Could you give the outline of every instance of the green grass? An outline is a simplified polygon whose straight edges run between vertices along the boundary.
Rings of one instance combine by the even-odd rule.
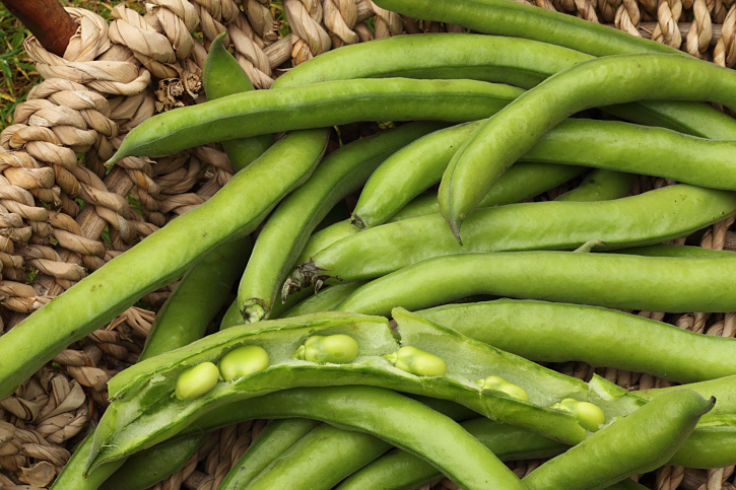
[[[32,62],[26,55],[22,45],[24,40],[28,33],[21,23],[11,15],[4,5],[0,4],[0,67],[2,74],[2,82],[0,86],[0,131],[12,122],[12,116],[16,105],[24,100],[28,91],[41,79],[33,66]]]

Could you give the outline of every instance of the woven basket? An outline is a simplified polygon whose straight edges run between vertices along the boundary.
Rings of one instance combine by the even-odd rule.
[[[228,159],[218,147],[203,147],[155,161],[133,157],[124,159],[108,174],[102,165],[130,129],[155,113],[202,100],[201,70],[210,41],[226,29],[232,51],[257,88],[267,88],[283,70],[334,47],[397,34],[447,30],[464,31],[461,27],[414,20],[380,9],[369,0],[285,0],[281,3],[255,0],[148,0],[145,6],[115,6],[110,23],[90,11],[73,8],[67,9],[80,25],[63,58],[45,51],[32,36],[24,46],[44,79],[15,111],[15,122],[0,134],[0,332],[8,329],[87,274],[177,216],[205,202],[233,174]],[[132,307],[103,328],[65,350],[10,397],[0,401],[0,488],[47,488],[69,458],[71,449],[106,407],[105,382],[115,373],[136,360],[156,312],[171,290],[171,286],[144,297],[146,308]],[[736,5],[731,1],[581,0],[536,0],[537,6],[612,25],[631,34],[651,38],[723,66],[736,65]],[[215,488],[265,422],[257,421],[226,428],[213,435],[187,465],[158,488]],[[665,466],[651,479],[659,489],[730,489],[733,467],[708,471]],[[641,313],[693,331],[728,337],[736,335],[736,314],[715,315],[695,313],[665,318],[664,313]],[[713,249],[736,248],[731,218],[690,239]],[[667,384],[650,376],[609,369],[599,373],[626,388],[648,388]],[[569,364],[564,371],[582,378],[593,370],[584,364]],[[514,466],[520,475],[532,469],[534,463]],[[642,189],[660,185],[656,179],[643,179]],[[457,488],[446,480],[434,486]]]

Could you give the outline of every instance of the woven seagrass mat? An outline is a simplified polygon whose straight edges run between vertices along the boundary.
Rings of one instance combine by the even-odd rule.
[[[380,9],[369,0],[240,0],[149,0],[144,4],[114,7],[110,23],[86,9],[67,9],[80,26],[62,58],[48,52],[31,36],[24,45],[43,79],[16,110],[13,124],[0,133],[0,333],[8,329],[74,283],[173,218],[203,203],[233,175],[230,163],[219,147],[203,147],[155,161],[134,157],[125,158],[109,173],[102,165],[132,126],[158,112],[202,100],[201,70],[210,41],[225,29],[229,34],[228,45],[257,88],[267,88],[283,70],[337,46],[398,34],[448,30],[463,31],[461,27],[414,20]],[[71,346],[0,404],[0,488],[47,488],[69,458],[71,448],[100,416],[106,405],[105,383],[112,375],[136,360],[157,310],[174,285],[150,294],[106,326]],[[735,1],[582,0],[536,0],[537,6],[612,25],[633,35],[651,38],[724,66],[736,65],[736,5]],[[217,431],[180,471],[155,488],[214,489],[265,423],[257,420]],[[647,477],[657,489],[731,489],[732,467],[708,471],[666,467]],[[682,328],[727,337],[736,336],[736,314],[715,315],[698,313],[674,316],[643,311],[642,315],[671,322]],[[688,243],[716,249],[736,249],[733,217],[687,239]],[[598,372],[627,389],[666,385],[650,376],[608,369]],[[565,366],[565,373],[589,377],[592,368],[578,363]],[[638,191],[666,184],[659,179],[642,178]],[[520,475],[532,469],[536,463],[513,465]],[[457,488],[446,479],[433,487]]]

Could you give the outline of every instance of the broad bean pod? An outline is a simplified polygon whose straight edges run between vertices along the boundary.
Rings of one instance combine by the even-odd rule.
[[[314,428],[318,426],[318,421],[307,419],[296,418],[271,421],[260,433],[237,462],[232,467],[218,487],[219,490],[234,490],[243,488],[278,457],[290,448]]]
[[[736,190],[736,161],[733,156],[736,149],[736,143],[729,141],[713,141],[686,135],[662,128],[651,128],[614,121],[601,121],[569,118],[542,136],[530,149],[520,156],[521,161],[577,165],[671,178],[686,183],[714,188]],[[480,126],[482,122],[473,122],[436,131],[415,141],[393,155],[380,165],[366,183],[353,213],[355,225],[373,226],[384,222],[420,193],[440,181],[453,155]],[[478,207],[486,206],[489,193],[485,194]],[[504,185],[504,173],[499,176],[498,185]],[[493,192],[495,185],[486,191]]]
[[[131,249],[110,261],[37,311],[0,338],[0,398],[6,397],[22,382],[65,347],[103,325],[147,293],[170,282],[204,254],[224,241],[246,235],[256,227],[281,198],[304,180],[312,171],[320,159],[325,148],[327,130],[311,130],[290,134],[266,151],[258,160],[236,175],[214,196],[198,208],[169,222],[165,228],[152,234]]]
[[[555,490],[563,488],[600,488],[611,485],[632,475],[651,471],[666,463],[692,432],[701,416],[713,407],[714,399],[706,400],[696,393],[688,390],[679,390],[656,398],[632,413],[616,421],[592,435],[584,441],[539,466],[523,479],[528,488],[535,490]]]
[[[718,413],[718,402],[715,409],[701,418],[695,430],[675,454],[669,462],[675,464],[701,468],[718,468],[736,463],[736,417],[732,414],[735,410],[732,404],[726,404],[724,410],[729,413]],[[592,397],[611,414],[611,419],[631,413],[646,403],[646,399],[652,399],[657,393],[647,394],[648,390],[641,392],[630,392],[595,374],[587,384]],[[206,417],[200,417],[184,430],[184,434],[197,433],[259,416],[257,404],[260,399],[268,399],[270,395],[219,407],[208,413]],[[691,384],[665,389],[670,391],[694,388],[701,390],[708,384],[710,393],[699,391],[701,396],[708,397],[712,396],[733,397],[735,384],[730,381],[730,377],[720,379],[729,381],[719,383],[712,381]],[[470,414],[461,412],[445,405],[437,407],[437,399],[418,397],[424,404],[440,410],[455,418],[467,418]]]
[[[736,107],[736,99],[732,95],[736,86],[736,77],[730,71],[703,61],[675,55],[643,54],[613,56],[586,61],[552,76],[526,93],[495,116],[485,121],[454,155],[443,176],[438,193],[441,211],[447,220],[456,238],[460,239],[460,224],[477,205],[499,175],[525,153],[550,129],[575,112],[591,107],[640,100],[647,98],[683,100],[694,100],[718,102],[730,107]],[[677,72],[684,83],[668,84],[673,72]]]
[[[520,162],[507,170],[499,179],[480,203],[480,207],[485,207],[516,203],[530,199],[569,181],[583,174],[586,169],[582,167],[531,162]],[[431,193],[417,197],[395,213],[388,221],[396,221],[440,212],[436,194]]]
[[[397,447],[404,449],[432,462],[441,471],[459,484],[469,489],[503,488],[524,489],[517,477],[484,446],[450,418],[431,409],[420,402],[384,389],[365,386],[342,386],[334,387],[291,389],[248,400],[247,407],[236,415],[246,418],[267,418],[300,417],[315,419],[339,426],[370,433]]]
[[[459,122],[484,118],[494,113],[522,93],[522,89],[507,85],[471,80],[418,80],[399,78],[385,78],[320,82],[304,86],[245,92],[161,113],[145,120],[129,132],[114,155],[107,162],[111,164],[129,155],[159,155],[177,152],[201,144],[284,131],[326,127],[353,122],[386,120],[397,121],[423,120]]]
[[[366,440],[365,434],[321,426],[308,435],[309,441],[299,441],[298,448],[289,449],[288,454],[278,455],[278,461],[259,471],[257,485],[272,488],[331,488],[345,477],[387,451],[391,446],[375,438],[371,441]],[[419,396],[414,398],[433,409],[456,420],[463,420],[473,417],[475,413],[462,406],[443,400]],[[251,480],[252,476],[247,479],[238,478],[238,483],[232,482],[229,487],[223,483],[220,490],[232,490],[244,486]],[[290,430],[278,428],[268,433],[269,437],[279,437],[283,431],[283,437],[289,437]],[[539,436],[533,436],[547,446],[560,445]],[[472,426],[460,424],[473,435]],[[254,449],[255,457],[267,450]],[[242,473],[237,464],[231,473]],[[269,457],[276,458],[272,451]],[[244,470],[251,476],[252,471]],[[292,481],[283,481],[285,477]]]
[[[330,277],[352,282],[375,278],[434,257],[497,251],[555,249],[574,249],[591,240],[603,241],[607,250],[655,243],[689,234],[718,221],[736,212],[736,194],[681,184],[664,187],[633,196],[607,201],[586,202],[554,201],[523,203],[479,209],[468,217],[464,230],[464,244],[458,244],[441,216],[435,214],[393,222],[367,229],[339,240],[312,256],[308,263],[300,265],[288,280],[290,286],[297,289]]]
[[[506,83],[526,88],[532,87],[548,76],[593,57],[578,46],[576,51],[554,44],[524,39],[537,33],[524,30],[516,37],[445,33],[437,34],[413,34],[409,36],[395,36],[341,47],[324,53],[298,66],[275,81],[274,87],[294,86],[330,80],[375,77],[397,76],[415,78],[467,78]],[[608,107],[603,109],[627,120],[649,125],[661,126],[709,138],[732,140],[736,138],[736,121],[708,105],[683,102],[658,102],[649,101]],[[626,49],[620,49],[605,54],[616,54],[630,52]],[[661,48],[661,44],[655,43],[655,52]],[[631,52],[646,52],[645,47]],[[668,48],[669,53],[680,53]]]
[[[458,24],[480,32],[534,39],[582,51],[598,56],[626,53],[655,52],[684,54],[668,46],[649,40],[632,36],[625,32],[568,15],[547,10],[540,10],[528,5],[508,3],[504,0],[462,0],[450,3],[444,2],[438,3],[431,0],[379,0],[374,2],[381,7],[413,18]]]
[[[323,423],[311,431],[275,459],[270,465],[257,475],[245,486],[221,487],[221,490],[236,490],[241,488],[250,490],[293,489],[329,489],[392,447],[382,440],[366,433],[344,430]]]
[[[348,144],[330,154],[319,166],[307,182],[285,199],[268,219],[259,234],[238,287],[237,300],[240,311],[247,322],[255,322],[269,317],[273,305],[281,291],[281,285],[296,261],[311,233],[333,207],[348,194],[355,191],[384,159],[402,146],[439,127],[438,123],[409,123]]]
[[[418,487],[434,480],[441,476],[433,466],[411,454],[395,449],[362,468],[344,481],[336,488],[340,490],[356,490],[368,488],[380,488],[386,490],[395,490]],[[516,461],[549,457],[556,455],[567,447],[539,435],[507,425],[493,422],[485,418],[476,418],[460,423],[464,428],[492,451],[501,461]]]
[[[207,98],[211,100],[241,92],[253,90],[252,83],[237,61],[224,46],[223,41],[227,33],[223,32],[216,37],[210,45],[206,61],[202,70],[202,82]],[[261,135],[256,137],[230,140],[221,143],[235,171],[240,170],[258,158],[273,142],[273,137],[269,135]]]
[[[585,169],[580,167],[542,163],[521,162],[504,173],[482,201],[481,206],[485,207],[512,203],[529,199],[572,179],[583,173]],[[430,194],[418,197],[401,208],[403,200],[393,198],[401,195],[396,194],[384,200],[380,199],[376,205],[375,226],[385,221],[396,221],[440,212],[436,195]],[[342,238],[356,233],[361,230],[348,219],[334,223],[315,233],[311,236],[297,262],[302,263],[306,262],[316,253]]]
[[[204,335],[208,323],[221,307],[226,296],[237,278],[238,264],[244,263],[244,256],[250,250],[248,238],[241,238],[219,246],[189,270],[158,312],[145,346],[139,357],[139,361],[191,343]],[[202,442],[203,436],[199,434],[191,434],[152,448],[144,455],[125,464],[122,460],[110,463],[83,477],[82,469],[89,455],[92,439],[89,435],[81,442],[51,487],[59,490],[70,489],[77,490],[96,489],[112,478],[118,489],[143,488],[150,486],[174,471],[189,458]],[[150,466],[150,458],[154,458],[160,463]]]
[[[659,377],[679,382],[692,382],[736,374],[736,367],[732,360],[736,355],[736,340],[696,333],[633,314],[591,306],[530,300],[499,299],[485,302],[446,305],[416,312],[432,321],[504,350],[535,361],[556,362],[583,361],[593,366],[610,367],[653,374]]]
[[[730,257],[722,258],[654,257],[607,253],[578,253],[554,251],[522,251],[452,255],[429,259],[403,268],[361,286],[339,306],[337,310],[373,314],[388,314],[397,304],[409,309],[418,309],[442,304],[472,295],[483,294],[579,303],[617,308],[672,312],[728,312],[736,310],[736,291],[731,287],[732,277],[736,272],[736,259]]]
[[[219,245],[188,271],[158,312],[139,360],[181,347],[203,336],[209,322],[221,307],[237,276],[237,272],[244,264],[246,255],[250,252],[250,239],[245,237]],[[203,437],[199,435],[191,435],[172,441],[168,441],[148,451],[125,464],[121,461],[107,465],[83,479],[81,467],[88,457],[91,446],[91,437],[87,436],[74,453],[54,482],[53,489],[72,488],[76,490],[87,488],[97,488],[119,465],[123,467],[114,474],[113,480],[119,489],[148,487],[165,477],[186,461],[201,444]],[[244,72],[222,44],[224,32],[213,41],[203,71],[203,85],[210,99],[240,91],[253,90],[252,84]],[[273,142],[271,136],[263,136],[258,138],[229,141],[225,148],[235,172],[241,170],[263,153]],[[150,458],[157,459],[158,465],[149,465]]]
[[[631,397],[611,397],[599,394],[581,380],[568,377],[443,328],[398,308],[393,313],[401,345],[394,337],[385,318],[339,313],[329,313],[262,322],[263,328],[236,327],[217,333],[176,351],[128,368],[109,382],[110,395],[113,400],[96,430],[93,466],[149,446],[180,432],[196,417],[224,404],[295,386],[338,384],[371,384],[434,397],[450,399],[487,416],[528,428],[572,444],[586,436],[577,418],[569,413],[548,408],[567,397],[599,404],[609,418],[629,411],[643,402]],[[171,397],[172,385],[182,371],[206,361],[214,362],[228,350],[243,344],[260,346],[268,352],[271,363],[267,369],[232,382],[219,384],[201,398],[181,401]],[[349,334],[359,344],[359,356],[348,364],[321,364],[293,359],[294,354],[307,337],[316,335]],[[416,376],[393,366],[386,358],[403,344],[440,357],[447,363],[447,376]],[[524,388],[530,398],[528,402],[517,400],[495,391],[483,390],[477,382],[492,373]]]

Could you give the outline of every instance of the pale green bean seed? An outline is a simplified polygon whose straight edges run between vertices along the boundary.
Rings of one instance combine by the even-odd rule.
[[[404,346],[394,353],[385,356],[395,367],[419,376],[443,376],[446,371],[446,365],[443,359],[435,355],[412,346]]]
[[[217,366],[211,362],[207,361],[196,365],[186,370],[180,374],[177,380],[175,392],[175,396],[180,400],[184,400],[197,398],[207,393],[217,384],[219,377],[219,372]]]
[[[220,361],[219,366],[220,372],[224,380],[229,381],[238,378],[244,377],[267,368],[270,360],[268,354],[262,347],[254,345],[249,345],[236,348],[226,354]]]
[[[590,431],[597,431],[605,421],[605,416],[602,410],[596,405],[592,403],[576,400],[571,398],[567,398],[553,405],[552,408],[572,413],[583,427]]]
[[[309,337],[301,347],[297,351],[297,358],[312,362],[323,363],[335,363],[342,364],[351,362],[357,357],[359,348],[357,342],[351,336],[343,334],[334,334],[336,335],[324,336],[316,335]]]
[[[521,387],[515,384],[511,383],[499,376],[489,376],[484,379],[477,381],[483,390],[495,391],[503,393],[512,398],[525,401],[529,401],[529,397],[526,391]]]

